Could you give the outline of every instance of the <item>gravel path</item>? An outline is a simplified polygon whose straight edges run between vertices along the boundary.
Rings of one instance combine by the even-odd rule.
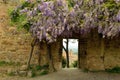
[[[0,80],[120,80],[120,74],[109,73],[103,72],[87,72],[89,73],[85,72],[81,71],[82,70],[74,69],[63,69],[63,70],[56,72],[43,76],[36,77],[32,78],[24,77],[0,77]]]

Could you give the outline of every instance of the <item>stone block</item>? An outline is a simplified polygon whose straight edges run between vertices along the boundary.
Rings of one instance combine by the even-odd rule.
[[[18,72],[19,76],[26,76],[27,75],[27,71],[20,71]]]

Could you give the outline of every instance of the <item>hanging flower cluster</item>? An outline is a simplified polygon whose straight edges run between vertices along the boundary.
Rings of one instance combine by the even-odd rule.
[[[21,9],[23,10],[20,10],[20,13],[25,14],[23,13],[27,14],[27,18],[31,25],[30,30],[30,31],[35,38],[36,36],[39,40],[40,41],[45,41],[49,43],[56,41],[56,40],[59,36],[63,36],[67,37],[72,36],[72,32],[75,32],[81,34],[85,34],[89,32],[90,32],[91,29],[96,28],[98,29],[98,33],[104,34],[103,35],[103,37],[112,37],[120,33],[120,1],[118,0],[73,0],[73,7],[68,7],[68,5],[69,1],[65,0],[54,0],[46,1],[42,0],[39,2],[34,2],[34,4],[32,7],[26,7]],[[26,0],[27,3],[32,4],[33,4],[33,2],[30,0]]]
[[[118,0],[76,0],[76,3],[74,7],[75,11],[75,12],[77,15],[77,17],[75,17],[79,19],[75,20],[79,22],[76,22],[80,24],[78,25],[81,29],[81,33],[86,33],[91,32],[89,31],[93,28],[97,28],[98,29],[98,33],[104,34],[103,35],[103,37],[113,37],[117,35],[118,33],[119,35],[120,29],[120,1]],[[79,23],[80,22],[82,23]]]

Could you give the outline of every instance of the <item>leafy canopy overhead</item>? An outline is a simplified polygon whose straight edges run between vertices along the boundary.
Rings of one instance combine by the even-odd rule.
[[[98,29],[98,33],[100,33],[104,36],[102,37],[112,37],[118,35],[120,31],[120,0],[45,0],[38,0],[34,1],[30,0],[26,0],[21,6],[17,7],[16,11],[20,13],[20,15],[26,15],[27,21],[28,24],[29,22],[29,27],[30,31],[35,38],[36,36],[39,40],[40,41],[45,41],[48,43],[54,42],[59,36],[63,36],[67,37],[72,36],[72,33],[85,34],[89,32],[90,32],[91,29],[96,28]]]

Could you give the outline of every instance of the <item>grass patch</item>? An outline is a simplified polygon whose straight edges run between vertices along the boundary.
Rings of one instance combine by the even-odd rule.
[[[78,64],[78,61],[77,60],[73,62],[71,66],[74,68],[76,68]]]
[[[36,70],[42,70],[42,66],[37,65],[36,68]]]
[[[4,61],[0,61],[0,66],[1,66],[8,64]]]
[[[94,73],[101,72],[105,72],[102,70],[90,70],[86,68],[82,70],[84,71],[83,72],[89,73],[88,72]]]
[[[14,72],[12,72],[7,75],[11,76],[15,76]]]
[[[120,67],[115,67],[111,69],[107,69],[104,71],[111,73],[120,73]]]
[[[30,69],[35,71],[39,71],[44,69],[48,69],[49,67],[49,65],[47,64],[42,66],[38,65],[36,65],[32,64],[31,66],[30,64]]]
[[[48,69],[49,65],[47,64],[42,66],[38,65],[34,68],[37,70]]]
[[[101,70],[93,70],[91,71],[87,69],[84,69],[83,72],[92,72],[93,73],[102,72],[115,73],[120,73],[120,67],[115,67],[111,69],[106,69],[105,71]]]
[[[62,59],[62,68],[65,68],[67,63],[66,64],[66,60],[63,56]]]
[[[86,73],[90,71],[86,68],[87,69],[83,69],[83,72],[87,72]]]
[[[33,77],[45,75],[49,73],[48,69],[49,67],[49,65],[47,64],[42,66],[38,65],[31,64],[33,65],[30,66],[30,70],[32,71],[32,76],[30,77]]]
[[[49,71],[45,70],[41,72],[40,75],[45,75],[49,73],[47,72]]]
[[[20,66],[20,65],[19,61],[18,63],[12,62],[0,61],[0,66]]]
[[[36,77],[36,74],[34,70],[32,70],[32,76],[30,77]]]

